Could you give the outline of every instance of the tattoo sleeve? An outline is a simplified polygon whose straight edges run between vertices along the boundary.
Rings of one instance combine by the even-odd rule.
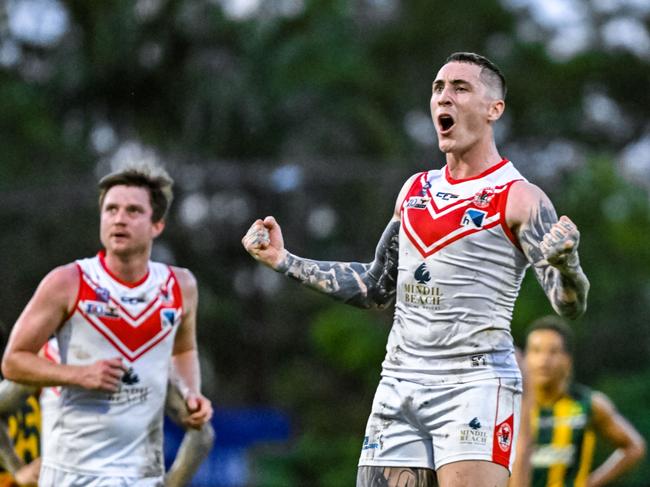
[[[546,234],[550,232],[553,225],[559,221],[552,204],[541,199],[539,204],[534,207],[527,222],[522,223],[518,233],[519,240],[524,253],[533,267],[536,276],[554,309],[559,315],[569,318],[578,318],[585,310],[589,283],[580,265],[577,249],[579,234],[576,229],[573,249],[554,257],[553,263],[549,263],[549,257],[544,255],[540,245]]]
[[[302,283],[311,288],[344,302],[358,307],[367,308],[376,307],[383,308],[390,305],[394,301],[396,289],[399,233],[400,221],[392,220],[384,231],[377,247],[374,260],[370,263],[349,263],[308,260],[288,253],[278,271]]]
[[[436,487],[438,486],[434,471],[430,469],[423,468],[403,467],[360,466],[358,469],[356,487]]]

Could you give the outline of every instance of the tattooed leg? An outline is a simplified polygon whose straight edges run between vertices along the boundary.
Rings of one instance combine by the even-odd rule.
[[[358,471],[356,487],[437,487],[435,473],[432,469],[421,468],[397,467],[361,466]]]
[[[538,204],[533,207],[529,219],[520,226],[518,233],[518,237],[525,255],[532,265],[537,278],[557,313],[564,317],[575,318],[584,312],[586,305],[586,299],[589,287],[589,283],[580,266],[577,249],[580,235],[578,230],[571,220],[564,216],[559,221],[552,205],[548,200],[540,199]]]
[[[367,264],[317,261],[298,257],[288,253],[277,271],[295,279],[311,288],[352,305],[365,308],[388,306],[393,302],[396,290],[399,233],[400,221],[394,220],[389,223],[382,236],[377,247],[374,261]]]

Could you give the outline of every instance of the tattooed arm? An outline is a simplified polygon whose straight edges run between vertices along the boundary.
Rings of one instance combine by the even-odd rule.
[[[518,238],[523,251],[532,266],[536,276],[554,309],[559,315],[569,318],[576,318],[585,312],[589,283],[580,265],[578,253],[579,239],[580,235],[578,229],[568,217],[562,216],[559,220],[552,204],[546,195],[537,187],[527,182],[518,182],[513,185],[508,200],[506,212],[508,224]]]
[[[346,263],[309,260],[291,254],[285,250],[281,230],[275,219],[271,217],[255,221],[242,240],[244,247],[255,259],[276,270],[318,291],[349,304],[364,308],[377,307],[382,308],[390,305],[394,301],[396,290],[400,217],[400,206],[417,174],[405,182],[396,201],[393,217],[385,229],[377,246],[374,260],[370,263]]]
[[[378,307],[382,308],[391,305],[395,296],[397,273],[399,220],[391,220],[385,230],[376,249],[375,258],[371,263],[349,263],[311,260],[295,256],[284,249],[280,227],[273,217],[267,217],[264,221],[260,220],[255,222],[243,240],[244,245],[252,256],[275,270],[304,284],[309,287],[346,303],[363,308]]]
[[[390,305],[394,301],[397,275],[398,243],[399,221],[391,220],[384,232],[376,249],[374,262],[368,263],[349,263],[316,261],[297,257],[287,252],[277,269],[286,275],[301,282],[311,288],[352,305],[364,308],[377,307],[382,308]]]

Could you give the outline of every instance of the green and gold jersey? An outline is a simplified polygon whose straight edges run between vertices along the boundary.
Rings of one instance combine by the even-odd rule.
[[[532,487],[584,487],[591,468],[595,444],[595,436],[592,426],[592,391],[583,386],[573,385],[567,394],[548,407],[534,407],[531,414],[532,430],[535,446],[531,461],[533,469]]]
[[[40,456],[40,437],[41,415],[38,397],[34,395],[30,395],[25,400],[21,407],[11,415],[6,418],[8,427],[8,432],[14,446],[17,456],[27,464]],[[16,485],[13,480],[12,476],[0,466],[0,487]]]

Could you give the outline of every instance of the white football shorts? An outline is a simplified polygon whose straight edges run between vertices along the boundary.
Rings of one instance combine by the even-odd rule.
[[[435,469],[455,461],[476,460],[487,461],[502,465],[511,471],[519,426],[522,386],[521,379],[502,378],[476,380],[471,382],[429,386],[389,377],[382,377],[375,395],[363,442],[359,466],[402,466]]]

